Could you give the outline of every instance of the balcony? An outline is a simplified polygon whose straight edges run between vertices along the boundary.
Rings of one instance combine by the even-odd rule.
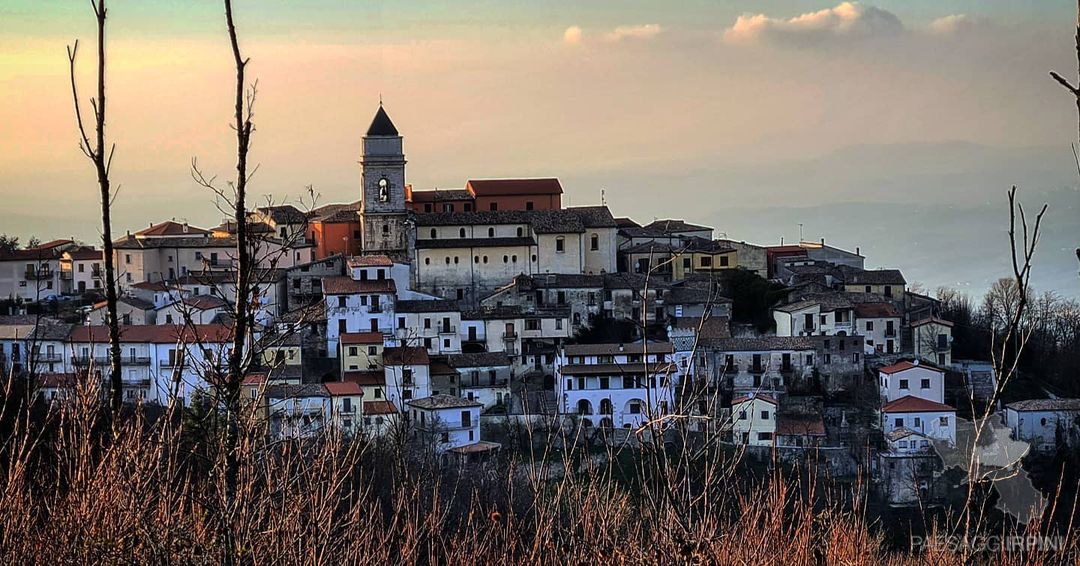
[[[895,329],[887,329],[883,335],[887,338],[895,338],[897,337],[897,333]]]
[[[507,331],[503,333],[503,341],[513,341],[517,339],[518,335],[516,331]]]
[[[235,264],[234,260],[230,258],[223,259],[207,258],[203,258],[203,264],[212,269],[218,268],[219,269],[232,269]]]
[[[456,326],[450,325],[444,325],[439,327],[438,333],[444,335],[453,335],[457,333]]]
[[[74,277],[71,271],[61,271],[60,274],[60,278],[63,280],[70,280]]]
[[[39,352],[35,352],[33,355],[35,361],[39,363],[58,362],[62,361],[62,355],[59,353]]]
[[[24,279],[29,280],[45,280],[52,279],[54,273],[51,268],[45,267],[36,270],[30,269],[26,270],[24,274]]]

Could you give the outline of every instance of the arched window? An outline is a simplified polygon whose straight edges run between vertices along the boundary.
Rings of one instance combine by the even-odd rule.
[[[458,264],[459,262],[459,258],[458,256],[454,256],[454,264]]]
[[[517,237],[523,237],[523,229],[522,227],[518,227],[516,230]]]
[[[478,256],[474,256],[474,263],[479,263],[480,259],[480,257]]]
[[[537,255],[535,254],[534,253],[531,257],[531,261],[534,262],[538,261],[537,260]]]
[[[512,255],[511,259],[513,263],[516,263],[517,261],[517,255]]]
[[[495,235],[495,231],[493,227],[489,227],[488,230],[488,237],[494,237]]]
[[[600,401],[599,410],[600,413],[609,415],[613,413],[612,407],[612,403],[610,399],[605,398]]]
[[[437,229],[433,228],[430,231],[430,236],[432,239],[436,239],[437,237]]]
[[[390,185],[388,180],[385,177],[380,179],[378,184],[379,190],[379,200],[382,202],[387,202],[389,199],[389,191]]]
[[[448,255],[445,259],[445,262],[448,266],[450,263],[450,258]]]
[[[463,227],[459,229],[459,237],[461,238],[465,238],[466,236],[466,231]]]
[[[504,255],[503,258],[504,264],[507,263],[508,263],[509,259],[507,255]]]
[[[488,263],[488,256],[484,255],[486,256],[483,256],[483,263]]]

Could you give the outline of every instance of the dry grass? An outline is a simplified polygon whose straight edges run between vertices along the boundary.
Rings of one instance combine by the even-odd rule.
[[[867,524],[860,495],[844,503],[815,484],[812,474],[784,477],[778,471],[747,488],[715,486],[678,460],[647,459],[656,469],[633,466],[632,477],[615,479],[614,468],[589,469],[546,481],[529,481],[536,473],[523,458],[462,470],[442,470],[391,443],[376,446],[329,436],[305,443],[269,443],[255,430],[242,434],[240,481],[232,493],[222,480],[223,461],[213,438],[192,438],[190,421],[163,416],[151,424],[139,411],[112,427],[89,391],[76,401],[32,419],[26,410],[7,414],[0,473],[0,563],[13,564],[47,561],[66,564],[172,563],[337,564],[433,563],[438,564],[610,564],[681,563],[712,564],[1073,564],[1076,547],[1070,542],[1071,554],[1013,553],[967,556],[960,552],[887,553],[880,530]],[[694,486],[710,485],[707,498]]]

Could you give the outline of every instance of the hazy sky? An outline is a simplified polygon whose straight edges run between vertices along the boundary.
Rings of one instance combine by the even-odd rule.
[[[858,4],[796,1],[494,0],[365,2],[357,0],[237,0],[237,25],[259,87],[253,157],[261,165],[253,189],[289,201],[313,184],[323,203],[358,199],[358,143],[381,97],[405,139],[409,181],[418,188],[459,187],[470,177],[551,175],[562,178],[569,204],[597,204],[602,187],[615,213],[645,220],[670,215],[710,224],[729,236],[767,244],[804,235],[862,249],[871,266],[900,266],[911,280],[979,289],[1004,272],[1004,191],[1015,182],[1033,204],[1051,201],[1051,235],[1041,253],[1036,282],[1080,296],[1072,247],[1080,243],[1080,199],[1069,145],[1076,133],[1075,107],[1046,71],[1073,69],[1074,3],[1064,0],[970,2],[938,0],[882,1]],[[117,144],[113,181],[121,186],[115,209],[117,232],[175,216],[203,226],[221,222],[210,196],[189,179],[191,158],[227,177],[235,141],[230,130],[232,71],[221,3],[208,0],[112,0],[109,33],[109,135]],[[0,14],[0,232],[39,236],[96,238],[96,187],[92,169],[78,151],[64,49],[75,38],[83,39],[79,77],[88,96],[92,78],[93,17],[85,0],[3,0]]]

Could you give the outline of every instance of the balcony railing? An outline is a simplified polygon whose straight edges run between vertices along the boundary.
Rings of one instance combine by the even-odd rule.
[[[95,356],[92,358],[84,356],[75,356],[70,359],[72,364],[78,366],[89,366],[92,359],[93,365],[102,366],[112,365],[109,356]],[[132,356],[129,355],[121,357],[121,364],[128,366],[143,366],[150,365],[151,359],[146,356]]]
[[[62,355],[59,353],[39,352],[35,352],[33,355],[35,361],[40,362],[58,362],[62,361]]]
[[[515,331],[507,331],[503,333],[503,338],[505,341],[509,341],[516,340],[518,336],[517,332]]]
[[[30,269],[25,271],[24,276],[25,280],[42,280],[51,279],[53,276],[53,271],[49,268],[43,268],[35,270]]]
[[[449,326],[444,325],[439,327],[439,334],[456,334],[457,330],[456,331],[456,326],[451,325]]]
[[[895,329],[891,330],[886,330],[884,334],[885,338],[894,338],[898,335]]]

